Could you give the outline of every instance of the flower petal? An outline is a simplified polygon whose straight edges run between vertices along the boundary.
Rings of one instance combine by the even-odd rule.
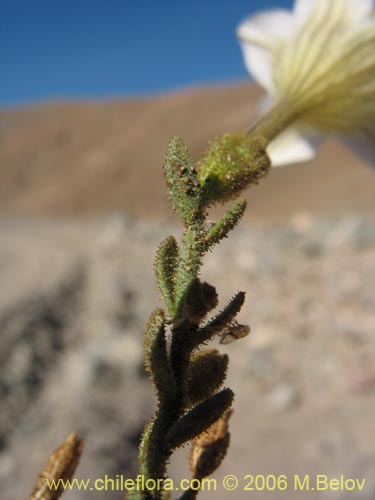
[[[350,20],[355,22],[364,19],[370,15],[374,9],[374,0],[329,0],[330,4],[328,12],[333,12],[335,8],[335,4],[340,5],[343,7],[345,3],[349,13]],[[302,26],[312,14],[315,9],[327,7],[327,0],[296,0],[294,6],[294,13],[298,27]]]
[[[280,166],[307,161],[312,159],[323,140],[323,136],[317,133],[303,133],[295,128],[289,128],[270,143],[267,149],[267,152],[271,160],[272,166]]]
[[[240,40],[247,41],[254,43],[265,48],[272,48],[275,40],[286,39],[291,36],[291,30],[293,23],[293,16],[290,11],[283,9],[276,9],[262,12],[254,16],[250,16],[244,19],[237,28],[237,35]]]
[[[294,12],[296,23],[300,27],[305,24],[306,20],[309,18],[316,7],[319,0],[296,0],[294,6],[293,12]]]
[[[246,68],[253,77],[255,81],[269,92],[274,93],[275,91],[275,86],[273,82],[272,69],[272,57],[271,53],[261,48],[246,42],[248,43],[241,43],[241,46],[243,53],[244,60]]]
[[[374,0],[348,0],[349,5],[350,9],[350,15],[355,19],[364,19],[370,16],[374,9]]]
[[[238,27],[236,32],[240,42],[247,70],[251,73],[256,81],[265,88],[271,92],[275,89],[272,76],[272,60],[273,52],[282,40],[289,37],[293,28],[293,19],[291,13],[285,10],[271,10],[260,14],[246,18]]]
[[[347,146],[360,158],[369,166],[375,169],[375,138],[373,135],[372,139],[370,136],[360,135],[355,136],[353,135],[341,135],[340,138],[344,143]]]

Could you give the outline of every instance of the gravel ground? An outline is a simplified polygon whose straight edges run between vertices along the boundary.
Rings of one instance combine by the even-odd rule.
[[[205,492],[200,498],[267,498],[338,499],[374,499],[375,492],[374,464],[374,337],[374,220],[364,217],[316,218],[302,213],[283,226],[241,227],[206,259],[202,277],[217,287],[222,306],[238,289],[247,291],[247,300],[240,319],[250,324],[252,332],[247,338],[221,348],[229,354],[231,362],[228,384],[237,393],[231,425],[232,441],[229,454],[217,474],[218,492]],[[51,450],[74,429],[86,439],[86,448],[76,477],[130,476],[135,472],[136,446],[144,423],[151,415],[154,407],[151,386],[142,369],[142,330],[149,313],[159,302],[151,268],[156,245],[164,236],[180,232],[173,225],[141,221],[120,213],[109,217],[78,222],[38,218],[4,219],[0,220],[0,391],[2,400],[0,418],[0,488],[2,500],[26,499]],[[366,478],[364,492],[292,491],[293,474],[326,474],[331,478]],[[286,492],[243,491],[245,474],[286,474],[290,485]],[[122,499],[122,492],[71,492],[64,494],[64,500],[82,500],[90,498]],[[186,476],[187,448],[177,453],[172,468],[173,477]],[[226,493],[219,483],[226,474],[237,474],[241,484],[235,492]]]

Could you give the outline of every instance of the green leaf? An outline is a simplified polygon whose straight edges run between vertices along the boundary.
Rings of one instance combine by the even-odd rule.
[[[228,355],[224,354],[225,355],[220,354],[218,350],[204,350],[194,354],[189,367],[187,388],[188,400],[189,405],[196,404],[206,399],[216,392],[221,387],[225,380],[229,361]]]
[[[183,313],[188,321],[193,324],[199,324],[211,310],[217,306],[218,302],[218,296],[215,288],[206,282],[202,282],[197,278],[192,279],[187,288],[184,298]]]
[[[215,335],[219,334],[224,330],[229,327],[243,306],[245,299],[245,292],[238,292],[231,300],[227,306],[221,312],[202,328],[198,330],[192,341],[194,348],[212,339]]]
[[[176,390],[174,377],[167,351],[164,312],[160,309],[156,309],[151,315],[147,325],[144,339],[145,367],[150,374],[152,380],[157,392],[159,403],[163,403],[173,398]]]
[[[246,200],[242,200],[237,203],[225,214],[223,218],[216,223],[208,232],[205,241],[206,251],[211,248],[218,243],[223,239],[227,237],[229,232],[236,226],[244,214],[247,204]]]
[[[234,395],[232,390],[226,388],[195,407],[182,417],[172,426],[166,436],[165,441],[166,447],[172,450],[181,446],[194,438],[206,430],[222,416],[230,407],[233,401]]]
[[[201,215],[201,189],[197,172],[194,167],[192,158],[182,141],[179,137],[174,137],[170,142],[167,149],[164,167],[165,176],[174,212],[183,219],[186,226],[192,223]]]
[[[179,252],[177,241],[173,236],[169,236],[159,245],[156,256],[155,263],[155,272],[158,285],[163,296],[170,315],[172,318],[175,312],[175,299],[176,273],[178,264]]]

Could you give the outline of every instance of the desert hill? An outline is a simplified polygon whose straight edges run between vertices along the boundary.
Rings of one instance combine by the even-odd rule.
[[[195,158],[203,151],[211,138],[223,132],[249,126],[254,118],[261,91],[253,85],[243,84],[234,86],[190,89],[148,99],[95,102],[60,102],[0,111],[0,212],[4,215],[72,215],[89,216],[124,210],[139,216],[168,218],[170,214],[161,171],[164,153],[169,139],[174,135],[181,135]],[[375,207],[375,186],[372,173],[340,145],[330,141],[323,148],[318,158],[307,164],[274,169],[269,177],[247,195],[250,202],[249,218],[253,220],[282,220],[297,211],[334,214],[371,212]]]

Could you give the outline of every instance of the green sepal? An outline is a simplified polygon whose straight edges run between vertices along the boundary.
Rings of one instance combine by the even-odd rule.
[[[157,282],[167,307],[170,316],[173,317],[175,310],[175,299],[176,273],[178,264],[179,252],[177,241],[173,236],[169,236],[159,245],[155,260],[155,271]]]
[[[188,374],[187,394],[188,404],[193,405],[198,403],[208,398],[216,392],[221,387],[225,380],[229,361],[228,354],[220,354],[218,350],[206,350],[204,351],[199,351],[194,354],[190,363]]]
[[[175,423],[170,429],[165,438],[165,446],[170,449],[173,450],[183,445],[205,431],[225,413],[230,407],[233,401],[234,395],[232,389],[226,388],[209,398],[192,409]]]
[[[236,131],[238,132],[227,133],[214,139],[198,163],[198,173],[203,192],[204,205],[209,206],[218,202],[222,203],[230,199],[237,197],[241,191],[253,184],[257,184],[261,178],[267,174],[270,168],[271,164],[270,160],[266,152],[266,141],[258,137],[252,137],[245,131]]]
[[[193,223],[201,213],[201,189],[197,172],[193,164],[193,160],[180,137],[173,137],[170,142],[167,149],[164,166],[165,176],[174,212],[183,219],[185,225],[189,225]]]

